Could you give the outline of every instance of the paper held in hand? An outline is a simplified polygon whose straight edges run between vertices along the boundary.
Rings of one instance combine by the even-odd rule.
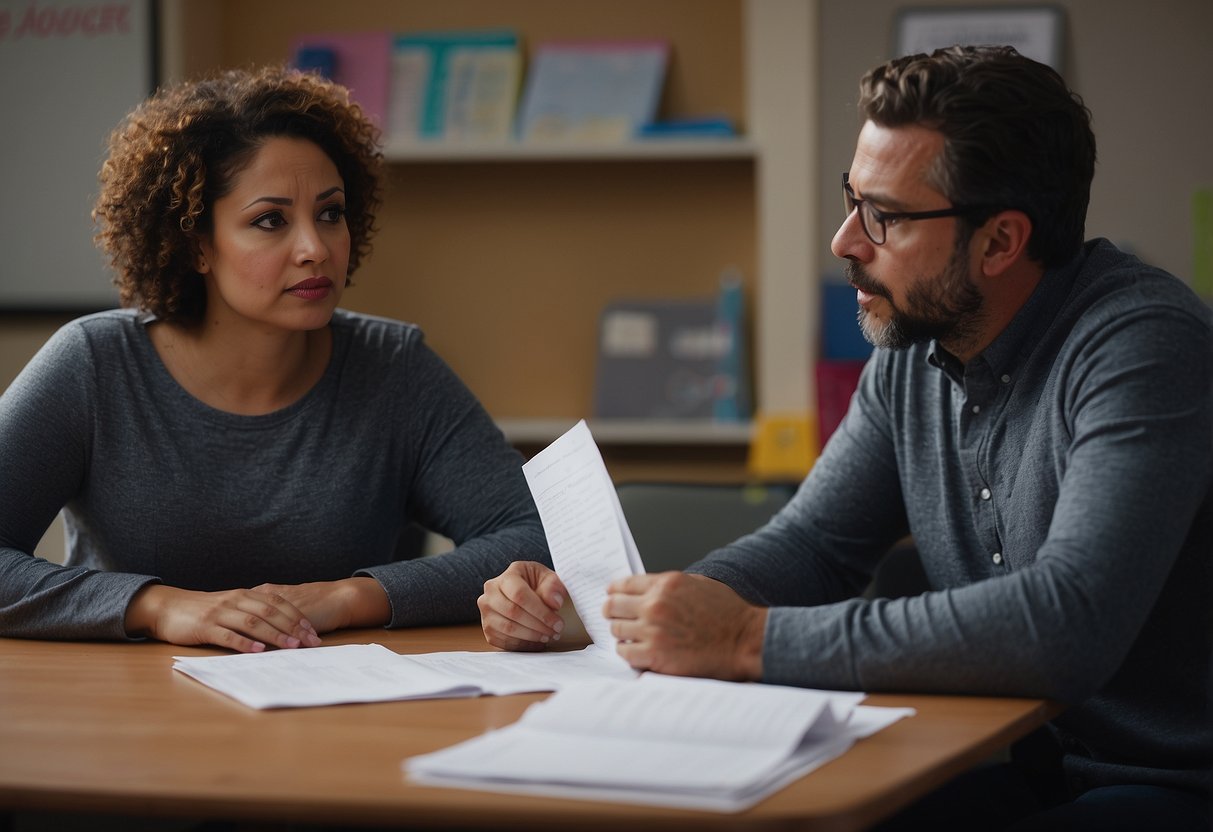
[[[616,640],[603,613],[607,587],[613,580],[646,572],[623,513],[615,488],[586,422],[582,420],[522,466],[542,522],[555,570],[568,591],[577,612],[594,644],[615,654]]]

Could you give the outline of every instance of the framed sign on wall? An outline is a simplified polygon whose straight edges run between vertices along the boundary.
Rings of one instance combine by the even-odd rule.
[[[0,177],[6,196],[0,203],[0,312],[90,311],[117,305],[117,294],[104,258],[93,245],[92,206],[98,191],[97,175],[105,154],[106,139],[123,117],[153,90],[156,80],[157,32],[154,0],[0,0],[0,117]]]
[[[1042,5],[1038,6],[934,7],[908,8],[898,12],[895,25],[895,56],[929,52],[935,49],[955,45],[1011,45],[1024,56],[1046,64],[1061,73],[1063,56],[1064,11],[1060,6]]]

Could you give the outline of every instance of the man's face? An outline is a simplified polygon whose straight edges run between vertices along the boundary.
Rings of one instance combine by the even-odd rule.
[[[877,245],[864,233],[858,211],[851,211],[835,235],[830,249],[846,261],[845,274],[857,291],[860,326],[866,339],[878,347],[898,349],[935,338],[951,351],[963,355],[982,327],[984,298],[972,279],[972,263],[967,239],[959,239],[956,217],[886,221],[883,244]],[[952,207],[948,199],[928,182],[929,168],[944,146],[942,134],[920,127],[885,128],[868,121],[861,132],[848,178],[855,197],[884,212],[928,211]],[[869,219],[869,228],[879,240],[879,231]]]

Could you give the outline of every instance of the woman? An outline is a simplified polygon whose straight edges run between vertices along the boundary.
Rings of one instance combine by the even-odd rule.
[[[381,160],[375,130],[341,88],[314,76],[268,68],[234,72],[160,91],[133,112],[112,136],[95,211],[99,244],[113,264],[124,308],[74,320],[53,336],[0,400],[0,635],[42,638],[153,638],[179,644],[214,644],[243,652],[317,645],[321,633],[344,627],[475,621],[482,584],[519,558],[548,558],[543,532],[520,470],[520,461],[481,406],[410,325],[337,309],[350,276],[370,250]],[[454,539],[457,548],[441,557],[396,562],[398,544],[412,521]],[[59,509],[66,509],[67,564],[56,566],[30,554]]]

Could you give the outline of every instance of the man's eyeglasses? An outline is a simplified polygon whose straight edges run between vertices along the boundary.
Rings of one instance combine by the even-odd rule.
[[[847,216],[857,209],[861,227],[874,245],[882,245],[886,239],[886,222],[893,220],[917,220],[964,215],[977,210],[986,210],[986,206],[968,205],[935,210],[911,212],[886,212],[876,208],[867,200],[857,198],[849,183],[849,172],[842,172],[844,204]]]

